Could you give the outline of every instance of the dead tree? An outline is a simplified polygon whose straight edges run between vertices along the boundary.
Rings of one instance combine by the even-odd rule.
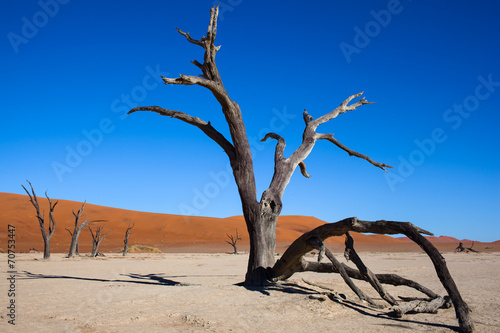
[[[395,222],[375,222],[371,224],[362,223],[356,219],[348,219],[334,224],[333,231],[329,225],[318,228],[298,238],[290,247],[279,261],[275,263],[276,229],[277,219],[282,209],[282,195],[298,165],[303,176],[309,178],[304,161],[311,152],[318,140],[326,140],[353,156],[360,158],[385,171],[390,165],[373,161],[370,157],[352,150],[341,143],[330,133],[317,132],[318,127],[329,122],[338,116],[370,103],[364,97],[360,98],[363,92],[351,95],[331,111],[323,114],[315,119],[304,109],[303,116],[305,126],[302,136],[302,144],[288,157],[284,157],[285,139],[275,133],[267,133],[262,140],[273,139],[277,141],[274,158],[274,174],[269,188],[258,199],[251,151],[241,110],[238,104],[232,100],[224,86],[215,62],[215,57],[221,46],[214,45],[217,29],[218,7],[213,7],[211,11],[207,34],[200,39],[193,39],[189,34],[177,28],[178,32],[189,42],[204,49],[203,64],[193,59],[192,63],[202,71],[200,76],[182,75],[176,78],[162,78],[165,84],[182,85],[197,85],[209,90],[220,105],[229,129],[230,141],[209,122],[182,112],[157,106],[142,106],[131,109],[128,114],[140,111],[156,112],[160,115],[178,119],[199,129],[223,149],[229,160],[242,204],[242,209],[250,240],[250,253],[244,285],[264,285],[270,280],[280,279],[302,270],[344,270],[343,276],[349,277],[350,273],[331,256],[332,264],[327,267],[318,263],[312,264],[304,263],[301,256],[314,249],[323,249],[322,240],[335,235],[344,235],[348,230],[384,234],[405,233],[428,253],[436,268],[438,275],[453,301],[461,327],[464,331],[471,332],[473,327],[469,317],[469,310],[466,304],[461,298],[440,254],[419,232],[424,232],[419,228],[408,229],[400,226],[408,225]],[[366,271],[359,273],[361,277],[366,278],[371,275]]]
[[[472,249],[475,243],[473,240],[472,243],[470,247],[466,248],[464,247],[462,242],[460,242],[456,249],[455,247],[455,252],[466,252],[464,253],[473,252],[478,253],[479,251]]]
[[[241,238],[238,233],[238,231],[236,228],[236,236],[231,235],[227,234],[226,235],[229,239],[229,241],[224,241],[233,247],[233,254],[237,254],[237,245],[236,245],[238,240],[241,240]]]
[[[45,195],[49,203],[49,213],[48,234],[46,230],[45,225],[44,213],[41,214],[40,211],[38,200],[31,183],[27,181],[29,183],[32,193],[30,194],[28,190],[22,185],[21,185],[28,195],[30,197],[30,201],[36,210],[36,216],[38,220],[42,235],[44,243],[44,254],[43,259],[47,260],[50,259],[50,240],[55,231],[56,224],[53,216],[53,212],[58,202],[52,203],[51,199],[50,199],[45,191]]]
[[[455,250],[455,252],[464,252],[465,250],[465,249],[462,242],[459,242],[459,244]]]
[[[103,225],[98,227],[97,228],[95,234],[90,226],[88,228],[91,234],[92,238],[92,251],[90,255],[92,257],[96,257],[98,254],[98,249],[101,242],[112,230],[109,231],[103,235],[101,235],[101,232],[104,227]]]
[[[318,133],[317,128],[344,113],[370,103],[363,98],[351,103],[355,99],[359,98],[363,92],[351,95],[332,111],[325,114],[314,120],[306,111],[302,112],[305,126],[300,147],[288,157],[284,158],[285,139],[274,133],[268,133],[262,140],[273,139],[277,140],[274,162],[274,174],[269,188],[264,192],[258,201],[251,150],[239,105],[231,99],[224,86],[215,62],[215,57],[221,46],[215,46],[217,27],[218,6],[210,10],[211,15],[206,37],[194,40],[189,34],[177,28],[178,32],[185,37],[187,41],[204,49],[204,62],[192,61],[202,72],[201,76],[181,75],[177,78],[168,78],[162,77],[165,84],[184,85],[198,85],[209,90],[220,104],[230,132],[231,141],[213,127],[211,123],[182,112],[155,106],[145,106],[133,108],[128,114],[140,111],[156,112],[160,115],[178,119],[198,128],[222,148],[229,159],[242,204],[242,209],[250,239],[250,252],[245,283],[249,285],[264,285],[267,279],[266,270],[275,263],[276,223],[282,209],[282,197],[285,189],[298,165],[304,177],[308,177],[304,161],[312,150],[317,140],[326,140],[353,156],[363,159],[383,170],[390,165],[373,161],[367,156],[352,150],[340,143],[332,134]]]
[[[87,226],[91,225],[93,223],[106,221],[104,220],[94,220],[90,221],[88,216],[80,225],[80,219],[83,213],[85,206],[86,202],[84,202],[81,207],[76,213],[72,209],[72,213],[74,216],[75,220],[73,232],[67,229],[71,236],[71,242],[69,251],[68,258],[72,258],[73,256],[78,255],[78,247],[79,249],[78,242],[79,236],[82,230]]]
[[[123,256],[126,256],[128,251],[128,240],[131,233],[131,229],[135,226],[135,222],[134,224],[128,226],[125,233],[124,244]]]

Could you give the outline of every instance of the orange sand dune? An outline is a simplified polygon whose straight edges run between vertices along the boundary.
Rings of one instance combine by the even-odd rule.
[[[104,252],[118,252],[123,249],[123,241],[126,228],[132,224],[136,224],[129,239],[129,246],[139,244],[157,247],[164,252],[228,252],[232,248],[225,242],[228,238],[226,234],[235,235],[236,228],[242,238],[238,243],[238,251],[249,251],[249,242],[245,224],[242,216],[223,218],[197,217],[142,212],[106,207],[87,203],[81,219],[106,220],[95,225],[105,224],[104,232],[111,231],[101,243],[100,250]],[[14,225],[16,229],[16,252],[25,252],[33,248],[43,251],[43,242],[34,208],[26,195],[0,193],[0,248],[7,249],[7,225]],[[51,240],[51,252],[56,253],[64,253],[69,250],[70,236],[66,229],[74,230],[74,218],[72,211],[77,211],[82,206],[81,202],[59,200],[54,212],[56,230]],[[301,216],[281,216],[278,221],[277,230],[277,251],[281,252],[297,238],[304,233],[326,222],[313,217]],[[368,235],[353,233],[357,249],[375,251],[418,251],[419,247],[411,242],[384,235]],[[88,253],[91,249],[91,238],[88,228],[82,231],[80,238],[80,253]],[[334,237],[328,240],[333,251],[342,251],[344,237]],[[476,243],[473,249],[482,250],[486,247],[495,251],[500,250],[500,243]],[[46,198],[42,196],[37,199],[48,220],[48,203]],[[458,244],[455,240],[447,243],[447,250],[453,250]]]

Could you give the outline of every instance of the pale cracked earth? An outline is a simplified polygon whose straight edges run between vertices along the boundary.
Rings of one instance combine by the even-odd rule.
[[[407,315],[400,319],[392,317],[389,309],[375,310],[359,303],[353,293],[337,274],[301,273],[278,285],[260,289],[251,290],[235,285],[243,280],[248,258],[247,254],[131,254],[125,258],[112,253],[103,258],[64,258],[62,254],[53,254],[50,262],[41,260],[42,254],[17,254],[16,261],[15,300],[16,308],[15,326],[8,324],[9,286],[6,254],[0,255],[3,267],[0,287],[2,315],[0,331],[7,332],[303,332],[309,331],[322,332],[455,332],[458,325],[453,308],[441,310],[436,314],[419,314]],[[447,253],[444,257],[463,297],[471,307],[473,321],[478,332],[500,332],[500,253]],[[374,273],[394,273],[417,281],[442,295],[446,294],[429,259],[424,253],[360,253],[362,259]],[[414,290],[404,287],[386,286],[392,296],[424,296]],[[328,296],[329,291],[310,285],[305,281],[326,286],[347,297],[345,301],[332,300]],[[367,283],[356,281],[357,285],[378,302],[384,303]],[[338,253],[337,258],[344,260],[343,255]]]

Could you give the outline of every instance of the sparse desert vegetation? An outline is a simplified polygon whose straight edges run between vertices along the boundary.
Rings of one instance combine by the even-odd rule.
[[[128,248],[128,252],[131,253],[161,253],[161,252],[158,248],[150,246],[144,245],[133,245]]]

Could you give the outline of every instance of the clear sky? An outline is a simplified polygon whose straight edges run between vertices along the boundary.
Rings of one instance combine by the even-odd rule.
[[[219,20],[217,64],[228,93],[241,107],[252,147],[259,193],[266,189],[272,177],[275,141],[259,142],[266,132],[273,131],[286,138],[286,156],[299,146],[304,125],[301,112],[305,109],[316,118],[332,110],[350,95],[364,90],[367,100],[378,102],[344,114],[317,129],[324,133],[333,133],[341,143],[380,162],[395,166],[387,173],[344,152],[328,142],[318,142],[306,162],[311,179],[306,179],[297,171],[284,194],[282,215],[311,215],[332,223],[346,217],[410,221],[437,234],[486,241],[500,240],[500,63],[500,1],[270,1],[222,0]],[[111,1],[43,0],[39,1],[3,1],[0,13],[2,118],[0,122],[0,192],[24,193],[21,187],[29,179],[41,198],[47,189],[49,197],[141,211],[221,217],[241,215],[241,206],[224,151],[196,128],[177,120],[146,112],[124,115],[132,106],[157,105],[203,118],[224,134],[229,133],[220,108],[211,94],[196,86],[164,86],[158,75],[200,74],[190,60],[203,60],[203,49],[187,42],[174,28],[179,27],[197,39],[206,33],[212,1]]]

